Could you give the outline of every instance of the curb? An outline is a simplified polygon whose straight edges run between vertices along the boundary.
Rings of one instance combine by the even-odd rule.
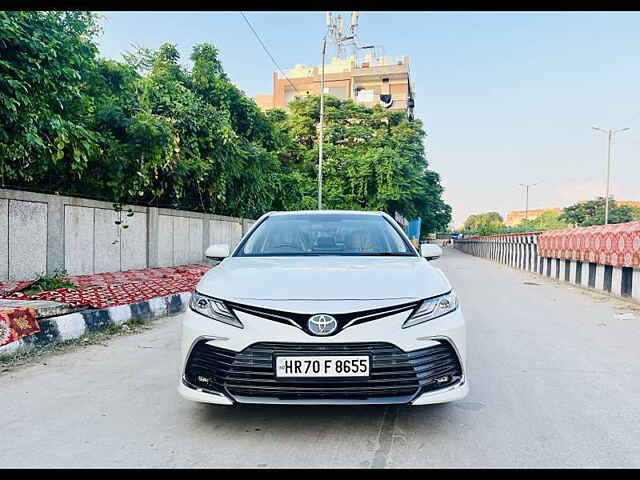
[[[185,311],[191,296],[191,292],[181,292],[166,296],[153,298],[143,301],[131,304],[82,311],[38,320],[40,332],[20,339],[7,345],[0,347],[0,356],[31,350],[53,343],[79,338],[86,334],[104,331],[110,327],[120,325],[131,320],[152,320]]]

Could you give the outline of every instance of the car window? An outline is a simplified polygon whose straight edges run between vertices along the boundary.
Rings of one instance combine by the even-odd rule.
[[[290,256],[315,255],[382,255],[415,256],[414,252],[389,221],[379,215],[337,214],[303,214],[299,215],[280,215],[270,216],[257,227],[239,249],[235,256],[275,256],[286,255]]]

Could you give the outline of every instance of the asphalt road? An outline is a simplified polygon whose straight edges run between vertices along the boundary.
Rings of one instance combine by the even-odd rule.
[[[17,368],[0,375],[0,465],[8,467],[460,467],[640,467],[640,309],[635,309],[636,320],[616,320],[616,313],[635,310],[629,305],[447,249],[444,257],[434,262],[447,274],[459,294],[468,323],[468,368],[471,391],[466,399],[448,404],[418,407],[262,406],[225,407],[187,402],[177,395],[179,316],[160,320],[145,333],[114,338],[106,343],[48,357],[37,364]]]

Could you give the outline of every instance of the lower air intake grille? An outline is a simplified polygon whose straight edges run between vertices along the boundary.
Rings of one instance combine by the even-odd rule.
[[[202,340],[194,346],[187,362],[184,379],[193,386],[224,393],[241,402],[259,399],[294,400],[362,400],[398,403],[407,403],[420,393],[446,387],[459,381],[461,377],[461,367],[457,356],[451,345],[445,341],[431,347],[407,353],[388,343],[310,344],[257,343],[240,352],[235,352],[206,344],[207,340]],[[290,378],[276,379],[274,371],[275,356],[292,354],[325,355],[371,355],[370,378],[344,378],[336,379],[316,378],[294,379]]]

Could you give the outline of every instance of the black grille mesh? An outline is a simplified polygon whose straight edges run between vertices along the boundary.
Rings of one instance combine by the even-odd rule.
[[[207,340],[202,340],[195,345],[188,359],[185,374],[186,381],[193,386],[224,393],[240,401],[259,398],[286,400],[336,399],[343,400],[374,400],[399,403],[409,402],[420,393],[452,385],[461,379],[461,367],[457,356],[451,345],[445,341],[431,347],[411,352],[405,352],[388,343],[308,344],[258,343],[250,346],[239,353],[206,344]],[[370,378],[341,378],[337,379],[315,378],[294,379],[290,378],[276,379],[274,371],[275,356],[291,354],[326,355],[371,355]],[[435,379],[448,376],[450,381],[438,384]]]

